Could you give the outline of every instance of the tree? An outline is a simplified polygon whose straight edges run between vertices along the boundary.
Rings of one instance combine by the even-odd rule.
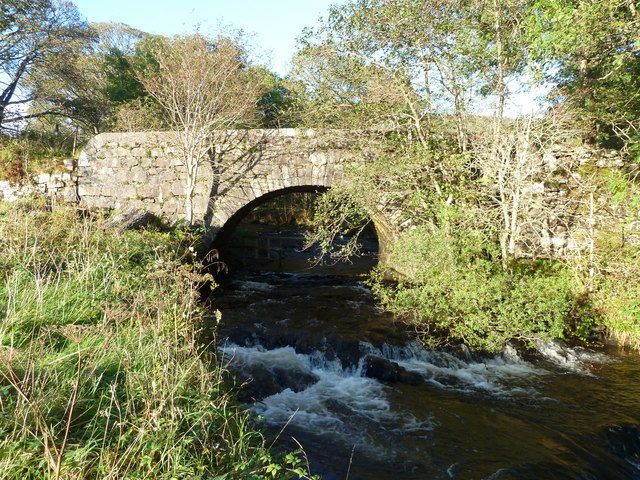
[[[317,32],[307,32],[301,45],[294,73],[305,82],[311,98],[318,98],[312,107],[322,102],[322,110],[331,114],[328,118],[343,117],[347,111],[358,111],[379,124],[389,124],[407,130],[426,148],[430,133],[454,127],[460,151],[469,148],[470,112],[475,100],[488,95],[497,95],[496,110],[500,119],[508,92],[506,85],[522,68],[521,56],[517,55],[522,1],[497,0],[477,2],[466,0],[415,1],[411,0],[355,0],[339,8],[333,8],[327,20]]]
[[[47,104],[45,109],[32,108],[28,112],[25,107],[43,96],[44,82],[52,81],[67,72],[64,67],[69,61],[88,42],[92,40],[91,30],[72,3],[61,0],[5,0],[0,7],[0,129],[13,122],[60,112],[60,105]]]
[[[297,124],[295,113],[297,97],[295,92],[291,87],[286,80],[263,67],[259,67],[255,70],[258,74],[263,76],[265,90],[258,102],[258,109],[261,116],[260,125],[265,128],[294,128]]]
[[[551,82],[554,87],[551,94],[552,101],[566,109],[585,130],[585,138],[592,142],[600,142],[610,146],[619,147],[625,144],[632,150],[640,144],[640,41],[640,18],[636,1],[632,0],[535,0],[530,3],[525,24],[529,44],[528,51],[530,64],[541,80]]]
[[[251,125],[257,118],[257,103],[262,93],[261,78],[249,66],[246,53],[239,38],[217,37],[214,41],[198,34],[167,39],[157,39],[157,44],[150,50],[155,64],[138,71],[139,78],[148,93],[163,107],[170,125],[177,130],[183,158],[186,168],[185,215],[188,225],[193,222],[193,197],[200,167],[207,158],[212,146],[212,137],[215,130]]]

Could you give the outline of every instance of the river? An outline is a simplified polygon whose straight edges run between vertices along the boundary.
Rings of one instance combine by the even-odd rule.
[[[223,313],[218,335],[218,348],[241,382],[247,382],[240,395],[259,421],[273,434],[280,432],[279,443],[283,448],[304,448],[312,472],[328,480],[451,479],[640,479],[640,358],[616,349],[589,349],[554,343],[541,344],[536,352],[518,352],[512,348],[492,357],[463,350],[432,350],[424,348],[400,321],[376,307],[374,297],[356,274],[370,267],[375,258],[364,258],[359,264],[307,270],[305,255],[292,247],[299,232],[289,231],[284,234],[257,232],[258,237],[268,238],[270,253],[244,251],[251,269],[242,269],[228,278],[214,294],[213,302]]]

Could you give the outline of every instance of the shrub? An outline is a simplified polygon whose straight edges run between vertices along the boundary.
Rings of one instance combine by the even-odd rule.
[[[515,264],[505,271],[502,267],[497,244],[486,231],[469,229],[460,230],[421,225],[414,229],[405,231],[391,250],[388,263],[392,265],[402,265],[405,276],[401,283],[392,285],[382,282],[380,273],[373,283],[374,289],[386,308],[409,319],[430,343],[461,342],[480,349],[499,350],[509,341],[516,339],[530,344],[540,339],[556,338],[564,334],[570,314],[575,304],[572,278],[560,265],[543,263],[523,265]]]

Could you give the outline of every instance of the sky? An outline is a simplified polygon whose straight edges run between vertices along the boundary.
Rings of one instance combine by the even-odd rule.
[[[296,41],[305,27],[314,27],[318,25],[318,17],[327,15],[330,5],[341,2],[334,0],[160,0],[72,0],[89,22],[120,22],[149,33],[171,36],[177,34],[193,33],[198,28],[201,33],[215,34],[220,25],[241,29],[251,36],[251,44],[257,46],[259,51],[263,51],[263,58],[257,60],[282,76],[288,71],[288,64],[295,51]]]

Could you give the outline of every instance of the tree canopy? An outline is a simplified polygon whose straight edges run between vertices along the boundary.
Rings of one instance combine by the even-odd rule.
[[[93,33],[74,5],[70,2],[59,0],[5,0],[0,6],[0,127],[4,127],[13,122],[49,114],[61,114],[66,108],[67,112],[81,106],[59,99],[59,82],[68,82],[70,75],[79,75],[79,72],[70,71],[68,66],[76,63],[86,43],[92,40]],[[34,107],[33,101],[42,99],[41,108]],[[26,109],[31,104],[31,110]]]

